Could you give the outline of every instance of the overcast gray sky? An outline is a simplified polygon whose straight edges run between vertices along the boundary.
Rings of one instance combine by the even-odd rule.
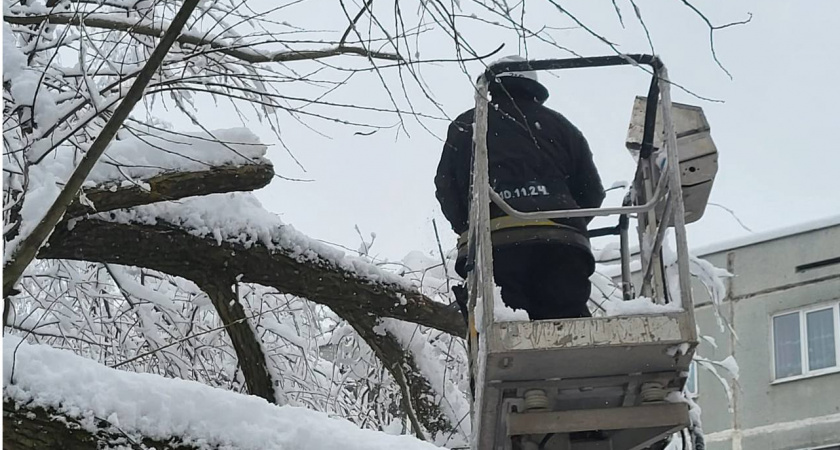
[[[704,22],[679,1],[638,0],[657,52],[667,64],[674,81],[703,96],[720,99],[723,103],[703,101],[676,89],[673,100],[703,106],[720,154],[720,167],[711,200],[734,210],[747,226],[758,232],[837,214],[840,209],[840,191],[835,184],[840,166],[838,140],[840,93],[838,85],[840,30],[836,0],[797,2],[758,0],[697,3],[715,24],[745,19],[748,12],[754,14],[750,24],[717,31],[715,40],[718,57],[733,76],[732,80],[714,63],[709,48],[709,32]],[[366,239],[371,231],[378,235],[371,254],[398,260],[410,251],[437,252],[431,220],[437,220],[445,250],[452,247],[455,240],[435,201],[433,179],[447,125],[446,121],[426,120],[430,133],[411,121],[407,127],[410,136],[395,129],[380,131],[370,136],[353,135],[360,127],[315,123],[328,138],[300,127],[284,133],[284,139],[306,171],[299,169],[268,130],[250,124],[272,147],[269,154],[282,175],[314,180],[306,183],[277,180],[257,194],[265,207],[310,236],[357,248],[360,241],[353,226],[358,225]],[[645,94],[649,78],[638,69],[627,67],[568,71],[539,75],[552,94],[547,105],[567,115],[588,137],[606,186],[633,177],[633,161],[623,146],[633,98]],[[621,27],[610,2],[562,1],[579,19],[630,53],[651,51],[628,1],[619,1],[627,28]],[[480,70],[480,63],[468,64],[469,77],[455,64],[433,64],[422,69],[423,79],[450,118],[473,106],[471,80]],[[710,205],[703,220],[689,226],[689,246],[697,247],[748,233],[726,211]],[[375,73],[354,78],[329,98],[336,101],[388,106],[389,100]],[[479,52],[488,52],[504,42],[507,46],[500,55],[520,52],[515,35],[506,35],[495,28],[467,24],[462,31]],[[609,55],[612,50],[580,28],[553,32],[562,45],[584,55]],[[542,24],[554,27],[571,27],[572,21],[545,2],[533,2],[529,23],[536,28]],[[438,34],[421,38],[421,56],[451,55],[452,43]],[[555,48],[532,41],[527,49],[531,58],[569,57]],[[345,19],[339,8],[337,14],[318,16],[319,29],[343,29]],[[409,91],[423,111],[439,115],[415,88]],[[312,24],[311,14],[300,8],[296,25]],[[345,116],[366,121],[374,115],[348,112]],[[383,76],[398,86],[397,72],[392,69]],[[610,194],[608,202],[619,203],[621,194]],[[394,124],[395,118],[375,119]],[[220,121],[219,127],[237,125]]]

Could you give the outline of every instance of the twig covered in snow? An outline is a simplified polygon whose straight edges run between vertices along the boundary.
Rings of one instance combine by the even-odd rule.
[[[241,284],[237,292],[246,316],[235,322],[225,323],[198,286],[184,280],[149,271],[111,265],[106,268],[96,265],[60,261],[38,263],[38,272],[30,273],[21,285],[36,297],[18,306],[21,310],[31,309],[36,314],[16,316],[14,328],[31,340],[74,351],[110,366],[132,371],[155,373],[166,376],[200,381],[209,385],[240,392],[252,390],[247,387],[249,376],[242,376],[235,348],[226,329],[243,324],[257,336],[270,374],[276,385],[276,396],[289,404],[305,406],[345,417],[366,417],[369,412],[380,408],[369,390],[389,392],[389,381],[383,380],[378,388],[374,383],[375,358],[358,367],[363,373],[356,377],[334,377],[337,360],[322,355],[320,346],[330,339],[332,331],[326,324],[335,320],[335,315],[304,300],[279,294],[275,290]],[[383,429],[398,412],[385,406],[378,417],[356,422],[362,427]]]
[[[422,375],[429,383],[433,400],[441,409],[453,426],[449,435],[438,437],[438,441],[445,438],[442,444],[450,445],[454,442],[466,442],[470,432],[470,423],[468,419],[470,411],[470,406],[465,392],[460,389],[451,379],[464,379],[465,375],[462,365],[456,373],[453,367],[446,367],[452,363],[446,359],[452,357],[453,348],[443,349],[430,343],[426,332],[416,325],[391,319],[381,319],[374,332],[381,334],[392,334],[412,356],[414,362]],[[464,363],[466,354],[461,352],[458,362]],[[449,378],[445,375],[449,372]]]

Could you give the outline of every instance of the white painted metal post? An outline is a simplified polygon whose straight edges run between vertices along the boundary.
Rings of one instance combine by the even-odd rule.
[[[477,241],[476,254],[476,270],[479,275],[480,288],[483,310],[482,330],[489,329],[490,324],[494,323],[494,292],[492,246],[490,226],[490,195],[488,151],[487,143],[488,125],[488,85],[483,81],[478,92],[477,105],[475,113],[474,136],[475,159],[474,168],[474,189],[473,206],[476,210],[476,237]]]
[[[472,195],[470,206],[470,239],[475,239],[475,266],[470,274],[477,283],[477,289],[471,295],[471,300],[482,298],[482,322],[479,327],[479,331],[493,322],[493,291],[492,248],[489,213],[490,203],[490,197],[487,138],[488,122],[488,85],[483,75],[478,82],[476,96],[476,104],[473,127],[473,142]]]
[[[471,336],[473,371],[475,390],[472,412],[473,429],[471,443],[471,448],[476,450],[482,430],[480,430],[480,419],[475,408],[481,409],[483,383],[485,367],[482,356],[486,354],[487,334],[494,320],[494,292],[492,258],[492,247],[489,216],[490,196],[487,140],[488,120],[488,99],[489,93],[487,80],[482,76],[477,84],[476,101],[473,128],[473,150],[472,196],[470,207],[470,239],[475,239],[475,265],[469,276],[468,286],[472,287],[470,294]],[[478,297],[482,299],[482,319],[480,324],[475,324],[475,308]],[[478,327],[479,336],[477,340],[472,326]]]
[[[670,83],[667,70],[662,64],[659,71],[659,84],[661,96],[663,117],[663,123],[665,131],[667,158],[667,164],[670,177],[670,195],[673,202],[673,224],[675,228],[677,251],[677,259],[682,307],[693,316],[693,304],[690,275],[685,216],[685,208],[681,185],[679,160],[676,134],[672,114],[672,103],[670,89]],[[662,220],[667,223],[668,218],[666,217]]]

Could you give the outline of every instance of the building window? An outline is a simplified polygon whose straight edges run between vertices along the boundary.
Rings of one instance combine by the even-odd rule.
[[[774,317],[773,321],[774,341],[775,369],[776,379],[785,378],[801,374],[801,348],[799,312],[796,312]]]
[[[805,313],[806,321],[808,357],[809,370],[818,370],[836,366],[836,334],[834,324],[836,315],[832,308]]]
[[[774,369],[775,379],[778,380],[816,375],[840,370],[838,363],[840,356],[840,304],[836,302],[779,314],[772,318]]]

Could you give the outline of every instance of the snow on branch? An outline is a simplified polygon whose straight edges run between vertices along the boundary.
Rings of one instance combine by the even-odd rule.
[[[77,445],[72,449],[96,449],[101,442],[135,449],[140,443],[164,445],[156,448],[258,450],[273,448],[368,450],[387,449],[422,450],[438,448],[408,436],[394,436],[359,428],[346,420],[332,418],[324,413],[298,407],[272,405],[262,399],[179,379],[168,379],[157,375],[126,372],[108,368],[88,359],[43,345],[28,344],[13,336],[3,338],[4,388],[4,442],[18,442],[21,448],[67,448],[69,442]],[[39,431],[32,435],[33,426]]]
[[[141,100],[147,87],[165,59],[174,41],[181,32],[197,4],[199,0],[185,0],[176,13],[169,27],[161,34],[161,38],[122,99],[96,134],[96,136],[60,190],[30,232],[23,235],[22,240],[14,246],[8,245],[3,270],[3,292],[4,298],[9,296],[18,280],[35,257],[39,249],[47,240],[57,224],[62,220],[68,206],[75,200],[86,179],[109,145],[116,136],[136,104]],[[98,110],[97,101],[91,98],[92,105]]]
[[[227,329],[250,392],[268,399],[280,398],[273,386],[265,355],[238,302],[222,298],[234,283],[255,283],[326,305],[351,324],[364,339],[401,387],[404,409],[412,419],[417,436],[424,436],[424,430],[437,437],[457,434],[457,424],[464,420],[458,415],[465,410],[463,395],[441,378],[429,377],[428,364],[418,364],[417,357],[403,346],[417,347],[418,343],[403,342],[392,334],[381,335],[373,331],[378,316],[393,317],[443,330],[455,336],[464,336],[464,323],[458,311],[428,298],[406,278],[308,238],[263,209],[251,194],[217,194],[108,212],[73,221],[71,226],[59,227],[39,257],[73,259],[140,266],[192,280],[210,296],[223,322],[236,324]],[[446,397],[436,394],[438,384],[445,388]],[[198,265],[187,262],[202,261]]]
[[[166,202],[99,214],[58,227],[39,257],[43,258],[83,260],[145,267],[198,282],[207,277],[230,277],[244,283],[253,283],[276,288],[279,292],[298,296],[327,306],[348,308],[377,316],[396,318],[438,329],[456,336],[465,336],[465,326],[458,311],[423,295],[406,278],[309,238],[264,209],[250,193],[212,194],[176,202]],[[184,264],[188,261],[201,261],[201,264]],[[185,255],[184,259],[172,258],[177,254]]]
[[[72,216],[85,212],[131,206],[163,200],[175,200],[185,196],[237,190],[249,190],[264,186],[273,174],[270,162],[265,158],[266,146],[260,143],[256,135],[243,127],[198,133],[177,133],[172,131],[147,129],[143,133],[113,141],[93,168],[83,184],[83,195],[77,198],[70,208]],[[19,236],[7,242],[5,253],[7,261],[20,240],[26,237],[59,195],[60,187],[75,169],[79,155],[73,146],[61,146],[39,163],[26,166],[27,176],[25,199],[19,212]]]

